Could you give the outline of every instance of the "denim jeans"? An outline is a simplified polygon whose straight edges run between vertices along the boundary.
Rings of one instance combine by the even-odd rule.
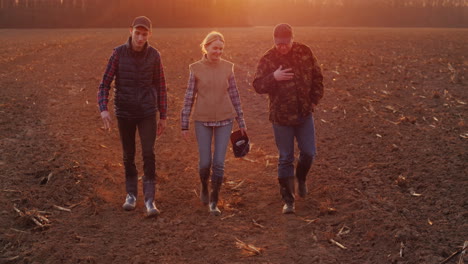
[[[156,136],[156,115],[149,116],[151,117],[136,119],[131,119],[117,118],[121,142],[123,150],[123,161],[125,170],[126,188],[127,193],[131,193],[137,196],[138,190],[138,172],[135,165],[135,140],[136,130],[138,129],[142,149],[143,163],[144,177],[143,181],[147,181],[154,182],[156,173],[155,170],[155,160],[154,147]]]
[[[212,164],[212,179],[218,180],[223,178],[224,174],[224,163],[226,154],[227,146],[229,141],[232,128],[232,123],[228,124],[224,126],[207,126],[203,125],[203,122],[195,121],[195,129],[199,152],[199,169],[210,169]],[[212,156],[211,150],[211,146],[213,135],[214,137],[214,153]]]
[[[273,128],[276,144],[279,152],[278,173],[278,178],[294,177],[294,139],[296,139],[298,147],[300,151],[299,160],[303,159],[306,160],[306,155],[313,158],[316,154],[315,131],[313,116],[311,115],[303,118],[300,124],[295,126],[285,126],[273,124]]]

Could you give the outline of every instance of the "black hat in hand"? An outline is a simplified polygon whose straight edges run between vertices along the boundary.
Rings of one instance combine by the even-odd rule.
[[[245,132],[243,136],[241,130],[237,130],[237,131],[232,132],[230,138],[232,145],[233,152],[235,157],[238,158],[245,157],[243,156],[247,155],[250,149],[249,139],[246,133]]]

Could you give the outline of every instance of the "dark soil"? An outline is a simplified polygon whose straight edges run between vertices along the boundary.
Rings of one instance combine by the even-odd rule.
[[[128,34],[126,29],[48,30],[0,30],[0,155],[0,263],[7,263],[373,263],[439,263],[461,248],[468,239],[468,130],[466,118],[468,111],[468,90],[466,77],[468,66],[468,29],[296,28],[296,40],[310,45],[324,68],[325,96],[314,114],[317,132],[318,155],[309,175],[308,186],[311,193],[304,199],[297,199],[295,215],[283,215],[277,180],[277,153],[268,116],[267,97],[256,94],[251,85],[258,59],[272,44],[271,28],[249,28],[245,29],[220,29],[226,38],[225,58],[234,62],[252,147],[246,159],[236,159],[229,150],[226,161],[226,178],[222,187],[219,217],[210,216],[206,207],[199,202],[198,154],[194,136],[188,145],[181,137],[179,117],[188,76],[188,65],[201,57],[198,44],[210,29],[155,29],[151,42],[162,54],[169,92],[169,111],[168,128],[156,143],[158,179],[157,204],[163,213],[157,218],[146,219],[141,195],[135,212],[125,212],[121,208],[125,195],[120,143],[115,121],[111,132],[104,131],[96,104],[97,89],[112,48],[124,42]],[[238,248],[240,241],[258,248],[259,252]],[[136,160],[141,173],[141,156]],[[57,206],[68,208],[71,212],[59,210]],[[458,262],[458,255],[447,263]]]

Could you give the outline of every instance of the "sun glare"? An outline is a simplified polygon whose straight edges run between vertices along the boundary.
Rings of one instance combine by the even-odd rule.
[[[121,0],[112,2],[111,8],[105,8],[110,0],[0,0],[0,27],[122,27],[127,25],[123,18],[131,17],[143,14],[149,17],[160,27],[235,27],[258,26],[271,26],[282,22],[286,22],[296,26],[391,26],[466,27],[468,22],[465,15],[468,9],[468,0],[376,0],[372,1],[364,0],[188,0]],[[97,10],[106,10],[98,13]]]

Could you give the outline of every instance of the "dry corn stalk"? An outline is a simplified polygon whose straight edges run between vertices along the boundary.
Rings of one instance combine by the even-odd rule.
[[[253,224],[258,227],[262,228],[262,229],[266,227],[260,224],[254,219],[252,219]]]
[[[43,229],[49,227],[50,225],[50,220],[48,219],[44,216],[40,214],[41,212],[42,211],[32,210],[26,210],[23,212],[15,206],[12,208],[17,212],[20,217],[25,218],[30,220],[39,227]]]
[[[330,239],[330,241],[333,245],[334,244],[342,249],[347,249],[345,246],[338,242],[332,239]]]
[[[350,233],[351,229],[345,225],[344,224],[337,234],[337,236],[345,235],[349,233]]]
[[[417,193],[413,190],[415,189],[410,189],[410,194],[415,197],[418,197],[422,195],[422,194]]]
[[[260,248],[254,246],[250,244],[248,244],[236,238],[236,247],[237,247],[242,250],[243,250],[243,253],[249,255],[247,256],[261,255],[263,250],[264,249]]]
[[[246,157],[243,157],[240,159],[254,163],[258,162],[258,161],[250,159]]]
[[[71,212],[71,209],[62,207],[57,205],[53,205],[54,207],[55,208],[62,211]]]
[[[299,227],[301,227],[301,228],[306,226],[312,223],[314,223],[318,221],[319,220],[318,218],[314,219],[301,218],[301,220],[302,220],[307,223],[305,224]]]
[[[241,182],[232,188],[232,190],[238,190],[238,189],[245,181],[246,180],[242,180]]]
[[[235,215],[236,214],[233,214],[226,216],[220,219],[223,220],[234,217]]]
[[[464,256],[466,252],[466,249],[468,246],[468,241],[465,241],[463,247],[465,250],[461,250],[463,251],[460,253],[459,261],[458,259],[458,264],[463,264],[464,262]]]
[[[444,264],[448,262],[453,258],[459,254],[463,253],[463,255],[465,251],[468,247],[468,241],[465,241],[465,242],[462,248],[451,254],[451,255],[441,262],[440,263],[440,264]],[[463,257],[462,260],[463,262]]]

